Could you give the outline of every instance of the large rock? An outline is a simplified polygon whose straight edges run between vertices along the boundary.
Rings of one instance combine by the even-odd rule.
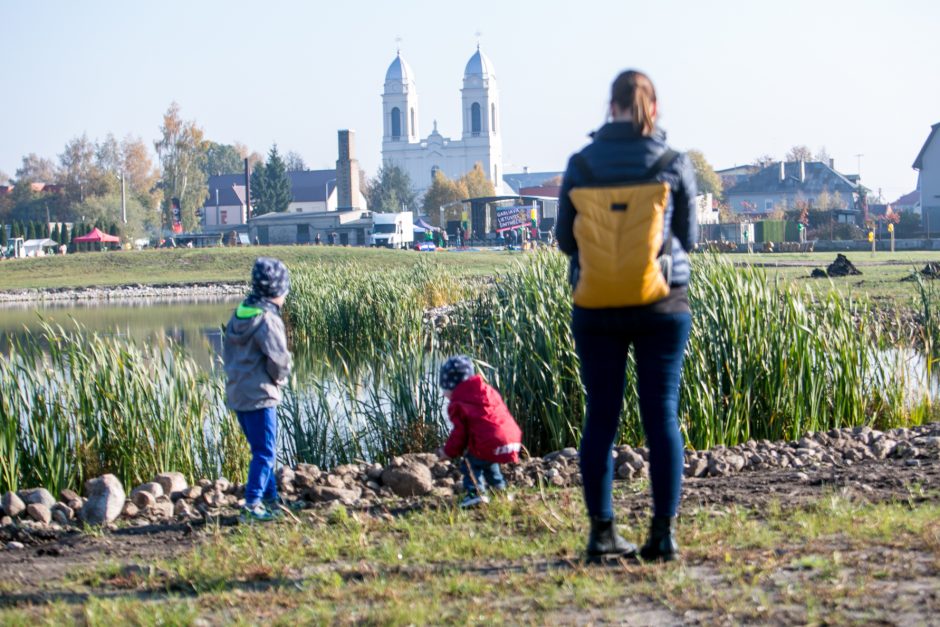
[[[50,510],[56,501],[52,494],[45,488],[34,488],[20,491],[19,494],[25,504],[41,504]]]
[[[145,509],[153,504],[159,497],[164,496],[164,490],[162,485],[155,481],[143,484],[133,489],[130,494],[130,500],[141,509]]]
[[[26,505],[20,497],[15,492],[8,492],[1,497],[0,499],[3,511],[6,515],[12,518],[16,518],[26,510]]]
[[[410,459],[401,460],[400,465],[386,468],[381,475],[382,483],[393,491],[397,496],[404,497],[420,496],[430,493],[434,486],[432,474],[428,466],[416,460]]]
[[[27,505],[26,511],[28,516],[36,522],[47,524],[51,522],[52,516],[50,508],[42,503],[31,503]]]
[[[162,485],[163,493],[173,498],[178,498],[181,494],[188,486],[187,480],[183,474],[179,472],[165,472],[157,475],[153,481]]]
[[[339,501],[346,503],[352,503],[359,499],[361,495],[361,490],[357,488],[355,489],[346,489],[327,486],[315,486],[305,491],[305,496],[308,500],[316,502]]]
[[[120,515],[126,500],[125,492],[121,483],[113,474],[108,474],[101,477],[87,481],[85,485],[85,491],[88,500],[81,510],[81,517],[87,523],[93,525],[100,525],[112,522]]]

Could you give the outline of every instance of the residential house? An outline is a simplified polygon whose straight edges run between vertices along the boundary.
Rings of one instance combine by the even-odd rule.
[[[758,165],[749,164],[749,165],[736,166],[716,171],[721,180],[723,189],[727,190],[732,188],[739,183],[747,179],[761,169]]]
[[[940,231],[940,123],[932,125],[930,133],[913,164],[913,168],[918,170],[918,190],[920,197],[922,221],[923,227],[929,237],[932,231],[935,234]]]
[[[921,211],[920,194],[919,190],[915,190],[902,196],[892,203],[891,204],[895,212],[899,213],[906,212],[913,212],[921,216]]]
[[[726,201],[734,213],[760,218],[779,209],[790,210],[798,208],[803,201],[814,207],[818,207],[820,203],[828,204],[833,211],[837,223],[858,223],[864,207],[865,188],[859,184],[857,175],[847,176],[834,170],[831,163],[798,161],[800,162],[779,162],[762,169],[725,192]]]

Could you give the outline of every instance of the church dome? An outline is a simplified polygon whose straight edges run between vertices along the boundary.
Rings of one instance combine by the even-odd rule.
[[[495,77],[495,71],[492,63],[486,55],[478,48],[468,62],[465,69],[465,78],[474,77],[484,77],[491,78]]]
[[[400,52],[390,65],[386,73],[385,81],[398,81],[403,82],[414,81],[414,75],[412,70],[405,60],[401,57]]]

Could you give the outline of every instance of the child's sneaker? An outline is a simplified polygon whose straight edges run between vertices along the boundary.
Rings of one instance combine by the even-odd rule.
[[[256,522],[268,522],[276,519],[276,516],[263,505],[259,503],[251,507],[247,506],[243,507],[239,517],[239,521],[244,524],[248,524]]]
[[[461,502],[459,505],[460,508],[472,508],[480,505],[489,503],[489,497],[482,494],[468,494]]]
[[[282,515],[285,509],[291,512],[299,511],[303,509],[304,503],[298,500],[292,501],[287,501],[282,497],[279,496],[277,499],[269,500],[262,500],[263,505],[270,511]]]

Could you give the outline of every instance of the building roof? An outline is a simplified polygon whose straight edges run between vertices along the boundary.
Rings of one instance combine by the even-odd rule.
[[[920,202],[920,194],[919,190],[915,190],[907,194],[903,195],[891,204],[901,206],[914,206]]]
[[[931,132],[918,154],[912,166],[914,169],[921,170],[923,163],[922,164],[923,157],[929,145],[940,130],[940,123],[937,123],[931,126]]]
[[[488,57],[480,50],[478,45],[477,50],[469,60],[465,68],[464,78],[474,76],[495,78],[495,72],[494,67]]]
[[[346,211],[315,211],[292,212],[288,211],[273,213],[268,213],[250,218],[249,223],[255,225],[277,223],[308,223],[325,219],[335,221],[337,226],[346,226],[353,222],[364,220],[363,216],[370,213],[359,209]]]
[[[829,192],[852,193],[858,190],[858,186],[823,162],[805,162],[805,181],[800,182],[800,162],[786,162],[785,167],[785,175],[782,181],[780,175],[780,163],[778,162],[762,169],[726,191],[728,195],[749,194],[766,194],[805,193],[815,195],[825,190]]]
[[[517,194],[522,187],[536,187],[541,186],[547,182],[551,181],[557,177],[563,177],[564,172],[525,172],[519,173],[504,174],[503,181]]]
[[[387,81],[396,81],[403,82],[414,81],[414,74],[408,63],[402,58],[399,52],[388,68],[385,79]]]
[[[751,164],[745,165],[738,165],[720,170],[714,172],[720,176],[739,176],[748,175],[753,173],[760,169],[757,165]]]
[[[288,172],[287,176],[291,180],[292,202],[324,202],[328,195],[336,188],[336,170],[311,170],[310,171]],[[208,178],[208,194],[204,206],[216,206],[215,190],[218,189],[219,194],[218,205],[223,206],[239,206],[244,204],[244,177],[243,173],[215,175]]]

